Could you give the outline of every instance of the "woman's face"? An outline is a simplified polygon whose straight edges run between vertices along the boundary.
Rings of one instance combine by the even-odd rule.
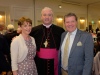
[[[31,31],[32,27],[32,25],[28,22],[25,21],[23,24],[23,25],[20,26],[21,30],[22,30],[22,34],[27,35],[29,35]]]

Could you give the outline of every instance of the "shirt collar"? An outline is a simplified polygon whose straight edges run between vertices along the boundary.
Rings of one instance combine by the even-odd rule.
[[[75,35],[77,31],[77,27],[73,32],[70,33],[74,35]]]

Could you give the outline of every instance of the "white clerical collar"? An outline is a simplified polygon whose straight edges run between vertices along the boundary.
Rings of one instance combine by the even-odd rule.
[[[46,26],[44,27],[48,28],[53,24],[48,25],[44,25],[44,23],[43,26]]]

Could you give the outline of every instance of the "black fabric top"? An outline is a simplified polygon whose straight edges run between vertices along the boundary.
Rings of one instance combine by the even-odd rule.
[[[47,29],[44,25],[43,27],[43,24],[40,25],[35,27],[33,27],[31,32],[30,35],[35,38],[36,46],[37,46],[37,50],[39,50],[41,48],[45,48],[44,43],[46,40],[47,38],[48,44],[46,48],[56,48],[58,51],[59,48],[61,39],[61,35],[64,31],[64,29],[60,27],[53,24],[48,28]]]

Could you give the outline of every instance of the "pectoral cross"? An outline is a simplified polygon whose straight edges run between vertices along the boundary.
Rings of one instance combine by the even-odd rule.
[[[44,43],[45,47],[47,47],[48,43],[47,38]]]

